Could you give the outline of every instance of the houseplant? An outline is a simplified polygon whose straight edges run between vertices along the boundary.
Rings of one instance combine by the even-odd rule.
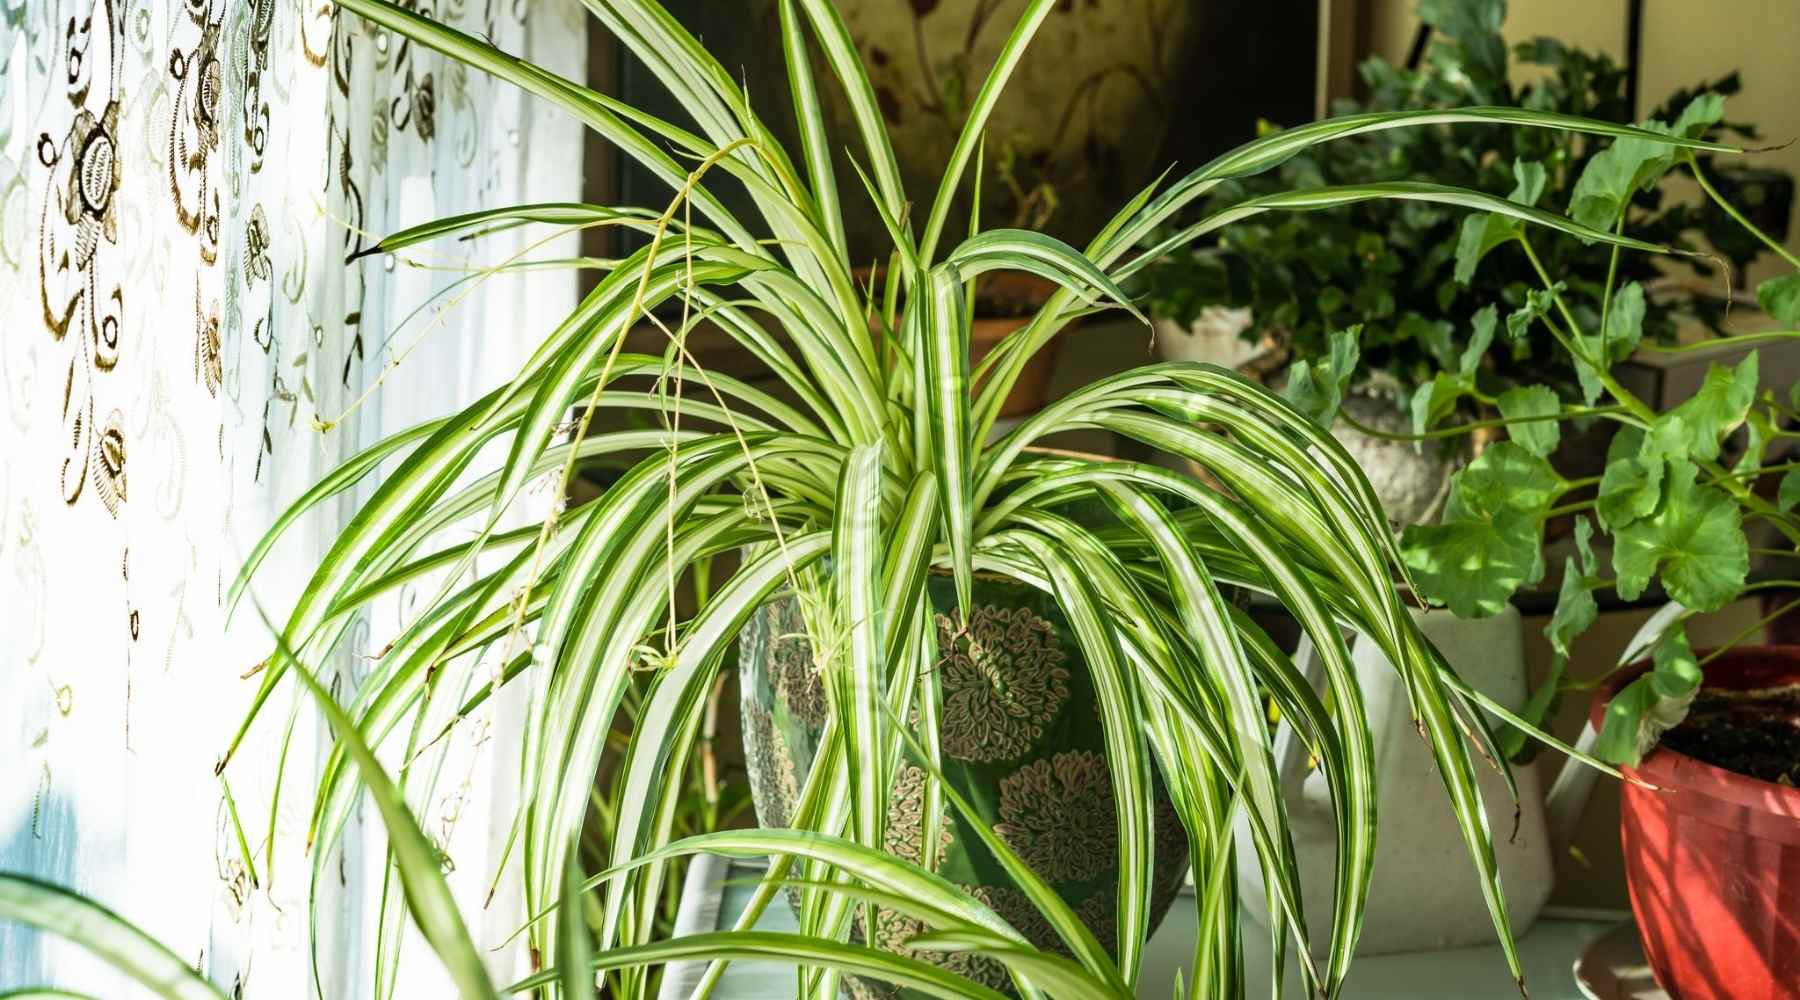
[[[1262,218],[1223,234],[1216,247],[1173,254],[1144,272],[1134,290],[1154,315],[1183,328],[1209,307],[1248,308],[1254,317],[1243,338],[1280,340],[1301,360],[1325,357],[1331,332],[1360,323],[1363,369],[1355,384],[1377,390],[1408,414],[1413,392],[1442,373],[1457,374],[1470,322],[1484,306],[1521,307],[1537,282],[1527,263],[1505,253],[1477,268],[1491,242],[1478,220],[1431,205],[1370,202],[1335,211]],[[1418,4],[1420,21],[1434,31],[1432,45],[1416,69],[1372,58],[1359,67],[1368,96],[1339,104],[1337,114],[1490,104],[1545,110],[1622,123],[1639,118],[1626,96],[1627,73],[1607,56],[1541,37],[1508,48],[1501,34],[1506,12],[1505,0],[1451,0]],[[1271,172],[1222,184],[1211,197],[1219,205],[1280,189],[1362,183],[1399,175],[1416,175],[1546,206],[1567,206],[1599,145],[1565,132],[1512,129],[1477,123],[1373,134],[1308,150]],[[1631,231],[1647,241],[1690,247],[1702,236],[1741,268],[1765,249],[1710,203],[1695,206],[1649,193],[1634,202]],[[1573,399],[1574,371],[1552,341],[1535,333],[1524,338],[1496,340],[1480,359],[1483,381],[1491,396],[1519,384],[1548,384]],[[1605,247],[1560,240],[1540,248],[1547,268],[1575,288],[1598,288],[1613,261]],[[1674,288],[1646,302],[1644,331],[1654,343],[1672,336],[1674,311],[1714,305]],[[1670,122],[1699,93],[1733,95],[1741,86],[1736,73],[1669,94],[1644,117]],[[1793,180],[1777,174],[1759,189],[1761,210],[1779,230],[1791,211]],[[1659,274],[1649,260],[1628,258],[1618,261],[1618,282],[1649,282]],[[1705,134],[1759,138],[1753,124],[1720,120],[1708,123]],[[1716,169],[1703,157],[1722,190],[1729,191],[1722,178],[1764,172]],[[1464,416],[1482,412],[1478,400],[1463,398]],[[1689,260],[1705,275],[1717,270],[1698,258]],[[1516,67],[1532,74],[1529,82],[1512,82]],[[1367,410],[1352,415],[1368,424]]]
[[[945,223],[1000,88],[1054,0],[1031,3],[978,95],[935,197],[910,212],[872,91],[835,12],[824,0],[784,3],[784,37],[803,139],[798,161],[775,145],[727,71],[654,2],[591,2],[592,11],[694,113],[696,132],[659,120],[382,0],[344,0],[343,8],[558,104],[666,179],[677,194],[665,211],[564,204],[509,207],[425,224],[382,240],[375,250],[398,255],[427,240],[523,224],[629,227],[651,241],[622,261],[576,261],[606,274],[517,375],[469,407],[374,444],[311,489],[256,550],[233,589],[234,600],[283,529],[393,458],[398,463],[359,507],[281,628],[240,742],[273,692],[291,679],[314,696],[339,740],[314,796],[312,852],[327,856],[361,788],[370,791],[389,830],[409,911],[468,997],[494,993],[421,835],[371,751],[432,703],[435,664],[497,643],[507,663],[461,710],[467,715],[508,682],[530,690],[517,844],[537,972],[516,986],[588,992],[587,965],[607,971],[613,995],[641,995],[651,982],[641,966],[677,956],[773,957],[809,967],[809,991],[831,996],[842,972],[945,996],[1001,996],[982,979],[997,965],[1006,985],[1063,996],[1128,996],[1149,927],[1158,818],[1152,765],[1160,769],[1202,890],[1194,989],[1242,993],[1233,823],[1245,817],[1279,912],[1274,932],[1320,992],[1335,992],[1347,970],[1369,877],[1369,743],[1338,625],[1364,633],[1403,671],[1517,976],[1471,758],[1496,753],[1482,707],[1419,635],[1390,581],[1402,564],[1363,479],[1331,439],[1262,388],[1205,366],[1157,365],[1093,384],[985,443],[1019,371],[1076,316],[1118,300],[1139,240],[1225,179],[1264,169],[1316,142],[1446,116],[1394,114],[1332,120],[1250,144],[1126,205],[1083,254],[1036,233],[998,230],[951,237]],[[1113,935],[1104,943],[944,773],[937,732],[939,632],[972,659],[978,573],[999,572],[1054,599],[1096,692],[1118,853]],[[788,829],[722,832],[669,844],[668,820],[723,653],[770,599],[795,601],[827,702],[826,722]],[[697,849],[779,856],[753,913],[784,885],[803,889],[802,934],[736,933],[657,941],[654,917],[669,860]],[[1300,916],[1261,692],[1267,690],[1331,775],[1341,834],[1331,927],[1308,929]],[[922,772],[921,831],[953,812],[959,834],[978,840],[1011,885],[1049,930],[1067,958],[926,866],[884,852],[891,786],[905,766]],[[838,189],[814,96],[809,36],[857,110],[859,170],[894,244],[883,286],[865,297],[851,280]],[[1478,208],[1598,241],[1659,250],[1477,192],[1398,181],[1242,201],[1172,237],[1171,248],[1263,212],[1387,198]],[[370,668],[348,711],[331,700],[310,671],[369,599],[426,581],[438,596]],[[609,869],[590,875],[573,863],[606,733],[634,670],[655,675],[622,764]],[[970,282],[993,269],[1031,272],[1060,286],[1030,322],[971,370],[966,313]],[[1292,610],[1324,653],[1332,713],[1266,635],[1219,596],[1221,584],[1268,590]],[[596,500],[553,509],[541,526],[501,532],[496,519],[531,483],[550,477],[560,498],[574,464],[611,452],[645,456]],[[1098,426],[1192,458],[1210,481],[1131,463],[1101,464],[1025,451],[1036,438],[1070,426]],[[783,382],[791,401],[692,365],[682,338],[702,317],[723,327]],[[697,559],[742,548],[747,562],[689,617],[673,609],[675,585]],[[1577,129],[1694,147],[1696,142],[1530,111],[1471,108],[1450,118]],[[886,911],[919,924],[899,955],[845,939],[855,915],[872,937]],[[599,407],[637,408],[667,419],[665,426],[587,433]],[[722,210],[706,186],[727,176],[750,192],[762,218],[743,221]],[[623,334],[638,322],[668,323],[664,356],[622,355]],[[503,467],[465,483],[460,478],[488,444],[508,451]],[[574,909],[588,888],[599,907],[593,936]],[[932,601],[936,568],[948,577],[948,598]],[[1095,506],[1110,519],[1102,528],[1075,513]],[[470,572],[483,553],[502,565]]]
[[[1563,691],[1600,688],[1594,707],[1599,756],[1628,766],[1622,828],[1632,900],[1647,953],[1662,985],[1682,997],[1778,997],[1800,974],[1794,960],[1800,885],[1780,873],[1797,849],[1791,833],[1800,805],[1791,786],[1800,770],[1793,700],[1800,674],[1788,649],[1732,648],[1800,604],[1790,600],[1725,647],[1696,655],[1682,623],[1751,594],[1795,589],[1793,580],[1751,580],[1751,555],[1791,557],[1800,551],[1800,464],[1789,460],[1800,387],[1765,385],[1756,347],[1800,337],[1800,261],[1723,197],[1692,153],[1624,139],[1593,156],[1576,184],[1571,214],[1616,231],[1625,228],[1631,204],[1675,168],[1689,171],[1711,204],[1792,268],[1755,289],[1773,328],[1727,340],[1746,349],[1732,365],[1713,364],[1693,397],[1657,411],[1620,383],[1612,368],[1636,350],[1716,350],[1718,341],[1663,348],[1645,341],[1646,290],[1614,268],[1597,288],[1564,279],[1548,266],[1530,235],[1503,220],[1479,220],[1496,232],[1494,255],[1515,255],[1538,276],[1531,302],[1504,317],[1490,305],[1472,323],[1475,339],[1523,337],[1528,326],[1547,332],[1576,376],[1579,397],[1569,402],[1545,386],[1511,387],[1494,400],[1500,416],[1491,422],[1451,418],[1454,406],[1428,403],[1417,439],[1443,439],[1498,427],[1508,433],[1455,476],[1451,500],[1440,523],[1407,529],[1401,548],[1421,592],[1463,616],[1493,615],[1517,590],[1546,576],[1545,523],[1572,516],[1573,549],[1564,555],[1557,603],[1545,633],[1555,653],[1551,673],[1523,713],[1533,722],[1546,718]],[[1600,679],[1567,675],[1572,642],[1597,618],[1594,591],[1608,587],[1633,600],[1655,585],[1680,608],[1651,645],[1652,660]],[[1601,475],[1586,476],[1556,467],[1562,425],[1596,422],[1616,425]],[[1718,95],[1701,95],[1672,124],[1647,123],[1654,130],[1697,135],[1723,115]],[[1430,391],[1452,397],[1475,390],[1471,371],[1434,381]],[[1610,547],[1610,570],[1596,552]]]

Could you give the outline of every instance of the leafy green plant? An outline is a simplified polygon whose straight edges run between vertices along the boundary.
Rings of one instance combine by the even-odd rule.
[[[1487,448],[1453,479],[1451,499],[1439,524],[1408,528],[1402,550],[1422,593],[1462,616],[1492,615],[1519,589],[1545,577],[1544,528],[1551,519],[1572,517],[1575,551],[1565,556],[1557,605],[1545,632],[1555,652],[1551,677],[1532,698],[1525,715],[1535,723],[1548,715],[1563,690],[1597,685],[1564,675],[1573,641],[1596,620],[1595,590],[1611,588],[1630,601],[1655,586],[1685,609],[1654,645],[1654,670],[1624,687],[1612,701],[1597,751],[1608,760],[1634,764],[1665,730],[1681,720],[1699,685],[1702,665],[1725,649],[1696,658],[1683,626],[1692,615],[1719,610],[1748,593],[1794,587],[1794,581],[1749,582],[1751,555],[1793,556],[1800,548],[1800,464],[1783,459],[1800,411],[1800,388],[1763,389],[1755,348],[1730,367],[1713,363],[1696,395],[1659,412],[1620,383],[1613,368],[1641,347],[1672,353],[1717,347],[1719,340],[1669,347],[1645,342],[1649,297],[1620,262],[1596,288],[1560,275],[1528,233],[1504,219],[1472,219],[1495,236],[1487,261],[1508,257],[1532,270],[1539,286],[1501,322],[1493,304],[1475,316],[1478,335],[1518,341],[1537,329],[1550,338],[1576,375],[1579,397],[1567,402],[1544,386],[1514,386],[1492,400],[1500,416],[1492,421],[1452,420],[1456,399],[1479,391],[1468,377],[1439,375],[1417,396],[1418,439],[1443,439],[1502,426],[1509,438]],[[1575,184],[1570,216],[1609,231],[1626,227],[1631,207],[1675,168],[1689,171],[1714,208],[1795,270],[1761,283],[1756,297],[1777,328],[1724,340],[1746,347],[1800,338],[1800,260],[1723,197],[1691,151],[1622,138],[1594,155]],[[1554,466],[1563,423],[1614,425],[1602,475],[1566,477]],[[1672,126],[1651,121],[1646,127],[1675,134],[1698,134],[1722,115],[1722,99],[1711,93],[1693,99]],[[1753,546],[1747,533],[1753,527],[1772,536],[1774,548]],[[1789,603],[1737,639],[1743,640],[1795,606]],[[1611,542],[1610,574],[1594,542]]]
[[[1339,445],[1292,406],[1231,373],[1201,365],[1159,364],[1098,381],[993,436],[998,410],[1026,362],[1078,316],[1128,304],[1118,284],[1165,251],[1270,213],[1384,201],[1482,211],[1579,238],[1655,254],[1664,248],[1479,192],[1403,180],[1263,194],[1202,215],[1144,255],[1133,248],[1229,180],[1257,174],[1323,142],[1442,121],[1582,131],[1686,149],[1722,146],[1516,107],[1374,114],[1332,119],[1257,140],[1129,201],[1083,252],[1026,230],[945,231],[959,188],[981,168],[984,121],[1053,0],[1033,0],[975,97],[938,191],[909,202],[867,78],[829,0],[784,0],[781,29],[802,141],[798,160],[777,144],[727,70],[653,0],[588,0],[589,9],[693,114],[692,130],[648,115],[386,0],[340,0],[370,23],[509,81],[567,111],[668,182],[675,194],[665,211],[573,204],[511,206],[427,223],[381,240],[379,253],[526,224],[625,227],[650,238],[625,260],[561,262],[604,271],[597,285],[507,381],[467,407],[370,445],[308,491],[258,545],[230,592],[235,604],[275,540],[312,507],[392,465],[332,545],[282,626],[234,751],[284,682],[303,684],[337,736],[314,793],[309,849],[328,857],[360,793],[371,795],[388,830],[403,905],[468,998],[494,995],[427,841],[371,749],[412,731],[446,698],[466,718],[508,683],[530,692],[512,863],[522,869],[532,954],[549,965],[511,988],[589,993],[588,961],[615,997],[645,994],[648,965],[680,957],[777,959],[806,967],[809,994],[832,997],[844,971],[955,998],[1001,995],[940,965],[847,940],[853,908],[881,905],[926,923],[910,949],[972,953],[997,961],[1027,996],[1129,997],[1148,931],[1154,761],[1171,790],[1200,888],[1193,995],[1243,992],[1234,826],[1246,820],[1274,913],[1272,943],[1319,994],[1335,995],[1349,970],[1374,857],[1374,748],[1342,628],[1373,641],[1403,674],[1513,972],[1520,973],[1474,768],[1499,753],[1483,712],[1513,718],[1462,683],[1418,631],[1392,580],[1407,571],[1369,485]],[[925,582],[933,567],[949,572],[965,612],[975,572],[1001,572],[1051,593],[1070,620],[1101,695],[1120,846],[1116,941],[1103,944],[989,826],[970,824],[1065,947],[1043,952],[962,888],[881,850],[890,774],[906,758],[934,776],[928,830],[944,809],[973,815],[907,718],[928,733],[939,706]],[[672,838],[686,771],[725,653],[752,611],[781,591],[797,595],[831,710],[792,828]],[[1318,758],[1333,791],[1338,849],[1332,926],[1307,928],[1263,696]],[[698,850],[776,857],[739,931],[663,940],[655,920],[673,860]],[[815,45],[856,112],[858,171],[894,244],[880,285],[856,286],[808,48]],[[347,708],[332,700],[310,668],[341,641],[364,604],[410,583],[438,587],[415,621],[372,664]],[[1004,268],[1043,276],[1060,290],[971,371],[969,299],[980,275]],[[619,767],[604,869],[585,871],[578,850],[610,729],[637,676],[650,677]],[[1276,644],[1220,594],[1226,585],[1269,592],[1291,611],[1322,654],[1328,690],[1317,694]],[[1208,477],[1028,450],[1047,434],[1083,427],[1105,429],[1189,459]],[[575,465],[607,455],[642,456],[596,499],[554,504],[541,525],[502,530],[502,515],[545,478],[563,498]],[[685,338],[703,320],[722,328],[783,384],[781,397],[693,364]],[[695,565],[734,548],[745,561],[686,614],[674,594]],[[782,885],[804,885],[800,935],[747,930]],[[504,662],[466,694],[439,680],[488,648]],[[623,353],[626,331],[657,323],[670,343],[661,357]],[[623,408],[657,415],[657,427],[602,430],[593,415]],[[708,189],[729,182],[748,191],[759,217],[734,217]],[[1088,528],[1066,514],[1075,505],[1108,507],[1113,526]],[[487,446],[507,452],[499,469],[465,477]],[[596,909],[591,934],[571,895]]]
[[[1363,375],[1380,371],[1399,385],[1402,408],[1412,406],[1411,393],[1441,375],[1479,370],[1486,402],[1464,396],[1464,410],[1491,412],[1491,398],[1516,385],[1548,384],[1573,399],[1576,373],[1553,342],[1538,334],[1498,339],[1471,356],[1464,351],[1483,308],[1520,309],[1532,301],[1537,276],[1516,254],[1483,260],[1507,235],[1503,227],[1432,204],[1369,202],[1328,212],[1262,218],[1223,233],[1214,248],[1170,254],[1143,274],[1134,289],[1153,312],[1185,325],[1208,305],[1250,306],[1255,320],[1245,337],[1276,335],[1301,359],[1325,358],[1332,332],[1359,323]],[[1576,205],[1574,217],[1594,227],[1611,217],[1618,191],[1593,186],[1602,176],[1587,169],[1604,148],[1576,133],[1511,128],[1478,122],[1381,132],[1309,149],[1266,174],[1229,180],[1212,193],[1209,208],[1280,190],[1363,183],[1399,176],[1419,176],[1554,209]],[[1424,65],[1413,71],[1374,57],[1360,67],[1368,98],[1339,103],[1338,114],[1496,104],[1629,123],[1636,117],[1626,98],[1626,72],[1607,57],[1542,37],[1513,46],[1510,61],[1533,71],[1533,81],[1514,86],[1503,36],[1505,0],[1448,0],[1419,3],[1419,16],[1436,31]],[[1765,248],[1709,203],[1697,208],[1650,192],[1633,199],[1629,230],[1646,241],[1691,248],[1701,236],[1741,268]],[[1559,241],[1541,248],[1546,268],[1589,300],[1606,281],[1650,282],[1659,272],[1645,257],[1615,260],[1606,246]],[[1714,314],[1712,303],[1675,291],[1646,301],[1643,332],[1652,343],[1671,338],[1677,308]],[[1669,123],[1700,94],[1734,95],[1740,80],[1733,74],[1671,95],[1648,117]],[[1755,141],[1754,126],[1713,116],[1691,130],[1712,139],[1728,132]],[[1785,221],[1794,190],[1791,181],[1770,186],[1766,211]],[[1694,257],[1690,261],[1703,276],[1715,269]]]

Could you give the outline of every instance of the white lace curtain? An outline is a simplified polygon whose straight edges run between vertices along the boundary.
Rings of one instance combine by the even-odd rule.
[[[261,998],[312,996],[305,827],[325,732],[303,704],[287,751],[283,799],[271,817],[271,793],[295,694],[285,686],[225,773],[249,850],[246,858],[215,766],[258,683],[243,677],[271,646],[258,610],[246,601],[226,628],[223,598],[246,553],[276,515],[326,469],[375,438],[469,400],[511,368],[574,300],[573,276],[552,271],[451,286],[471,264],[494,263],[524,246],[522,236],[440,247],[406,260],[345,258],[383,233],[437,216],[500,204],[580,197],[580,129],[514,91],[339,13],[325,0],[0,0],[0,868],[32,873],[97,897],[187,957],[225,990]],[[483,909],[510,820],[516,746],[504,705],[459,727],[407,785],[424,830],[445,849],[452,882],[479,937],[496,946],[519,922],[505,891]],[[371,996],[385,854],[373,811],[354,820],[317,904],[323,996]],[[584,73],[584,36],[578,0],[412,0],[407,5],[571,75]],[[109,997],[133,995],[73,945],[0,925],[0,988],[52,984]],[[259,575],[254,595],[273,617],[282,614],[366,484],[301,522]],[[369,614],[324,670],[343,700],[420,595],[404,595]],[[401,997],[449,995],[422,941],[403,947]],[[498,974],[517,970],[518,955],[494,952]],[[535,254],[573,256],[572,236]]]

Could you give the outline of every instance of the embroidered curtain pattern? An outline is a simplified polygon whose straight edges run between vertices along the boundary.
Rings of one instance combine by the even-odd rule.
[[[376,256],[345,264],[382,233],[434,217],[499,204],[579,198],[580,130],[511,90],[312,0],[0,0],[0,774],[0,867],[31,872],[95,896],[169,943],[226,990],[273,997],[312,995],[309,934],[318,939],[324,996],[367,995],[396,970],[373,968],[372,938],[402,927],[383,906],[386,854],[374,815],[356,815],[308,913],[314,863],[304,844],[326,734],[302,696],[284,684],[221,774],[213,774],[259,683],[253,671],[272,645],[263,615],[280,617],[367,482],[296,525],[227,624],[224,598],[246,554],[279,513],[323,472],[377,436],[445,412],[490,386],[574,300],[568,272],[465,278],[526,246],[511,235],[398,260]],[[506,889],[483,911],[511,814],[510,707],[503,698],[488,715],[465,721],[409,771],[408,796],[489,945],[518,926]],[[578,0],[414,0],[411,6],[573,76],[584,75],[584,36]],[[0,926],[0,986],[54,984],[107,996],[132,996],[71,945]],[[360,618],[319,669],[343,702],[425,593],[409,592]],[[421,942],[402,948],[403,996],[446,994]],[[573,256],[571,237],[533,250],[537,256]]]

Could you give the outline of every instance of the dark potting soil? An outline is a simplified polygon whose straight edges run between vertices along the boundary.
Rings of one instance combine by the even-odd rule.
[[[1744,775],[1792,787],[1800,786],[1800,688],[1790,687],[1773,690],[1749,692],[1701,689],[1685,721],[1663,734],[1661,744],[1702,761]]]

